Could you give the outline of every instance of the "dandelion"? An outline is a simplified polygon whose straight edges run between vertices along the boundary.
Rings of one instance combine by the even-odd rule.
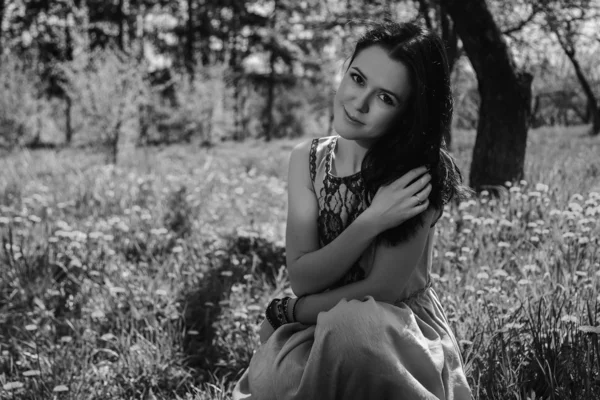
[[[583,332],[586,333],[593,333],[600,334],[600,326],[593,326],[583,325],[578,327],[578,330]]]
[[[578,321],[579,321],[577,317],[573,315],[564,315],[561,319],[562,322],[571,323],[578,323]]]
[[[578,244],[580,245],[584,245],[589,243],[590,241],[590,239],[589,238],[584,236],[585,237],[580,237],[578,240]]]
[[[22,388],[24,386],[23,383],[16,381],[14,382],[9,382],[3,385],[4,390],[10,391]]]
[[[575,234],[571,232],[567,232],[562,235],[563,239],[567,240],[569,239],[573,239],[575,236]]]
[[[493,276],[496,277],[507,277],[508,275],[509,274],[505,271],[501,269],[496,269],[495,271],[494,269]]]
[[[523,270],[528,273],[536,272],[538,271],[538,267],[534,264],[528,264],[523,266]]]
[[[580,194],[577,193],[572,195],[570,201],[575,202],[573,201],[578,201],[580,202],[584,200],[584,197]]]
[[[485,272],[481,272],[476,275],[477,279],[481,280],[485,280],[489,279],[489,275]]]

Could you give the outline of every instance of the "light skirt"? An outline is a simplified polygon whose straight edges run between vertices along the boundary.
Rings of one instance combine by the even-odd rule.
[[[255,352],[248,368],[237,383],[232,394],[234,400],[288,400],[297,399],[344,400],[427,399],[470,400],[472,396],[464,372],[463,363],[457,343],[434,289],[430,287],[408,303],[389,304],[375,301],[371,295],[361,300],[342,300],[331,310],[319,314],[316,325],[296,323],[283,325]]]

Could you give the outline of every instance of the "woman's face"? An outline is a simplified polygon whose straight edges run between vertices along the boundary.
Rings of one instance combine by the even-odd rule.
[[[406,107],[406,103],[409,97],[411,88],[408,68],[402,63],[390,58],[385,50],[378,46],[372,46],[362,50],[355,58],[343,77],[334,99],[334,128],[339,135],[346,139],[370,142],[383,134],[390,125],[398,120]]]

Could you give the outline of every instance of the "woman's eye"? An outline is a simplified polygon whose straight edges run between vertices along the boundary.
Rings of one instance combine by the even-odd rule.
[[[385,94],[384,94],[379,98],[381,98],[383,102],[390,105],[394,105],[394,103],[390,96]]]
[[[351,74],[351,77],[356,83],[361,84],[363,83],[363,80],[361,76],[357,74]]]

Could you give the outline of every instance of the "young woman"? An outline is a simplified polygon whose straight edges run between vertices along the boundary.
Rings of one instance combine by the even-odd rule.
[[[338,135],[311,140],[295,147],[290,157],[286,254],[291,287],[298,298],[274,299],[269,306],[260,333],[262,343],[233,391],[233,399],[345,399],[471,399],[471,394],[465,375],[460,350],[430,279],[435,226],[443,211],[443,206],[454,197],[464,197],[467,189],[461,186],[461,174],[444,148],[443,136],[451,127],[452,103],[448,65],[443,42],[433,33],[416,25],[385,22],[375,26],[359,39],[334,99],[334,128]]]

